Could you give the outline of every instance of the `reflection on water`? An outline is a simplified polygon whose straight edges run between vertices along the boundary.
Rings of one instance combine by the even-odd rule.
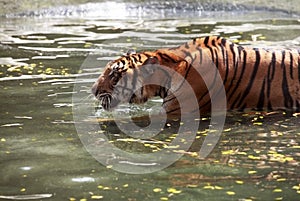
[[[145,175],[129,175],[116,172],[100,164],[86,152],[77,135],[72,114],[72,104],[73,86],[77,77],[82,83],[82,91],[89,100],[89,88],[108,61],[114,59],[130,48],[145,50],[175,46],[195,37],[211,34],[222,35],[242,44],[264,47],[299,47],[300,42],[299,35],[300,24],[299,17],[280,12],[242,12],[235,11],[219,13],[209,12],[199,17],[190,17],[193,13],[189,15],[175,15],[165,18],[160,15],[155,19],[146,18],[142,16],[123,18],[106,19],[94,16],[50,17],[1,18],[0,31],[0,111],[0,176],[0,198],[8,200],[40,200],[50,198],[49,200],[172,200],[299,200],[300,192],[299,155],[300,143],[299,114],[287,115],[280,113],[261,114],[257,113],[229,114],[220,141],[208,158],[199,161],[197,153],[207,133],[208,120],[203,119],[203,128],[200,128],[192,147],[181,159],[169,167],[156,173]],[[105,128],[103,134],[107,135],[115,145],[125,150],[141,152],[150,152],[164,148],[173,149],[166,144],[175,137],[171,126],[165,130],[165,134],[149,140],[134,140],[119,132],[112,121],[102,122]],[[154,101],[149,104],[160,104]]]

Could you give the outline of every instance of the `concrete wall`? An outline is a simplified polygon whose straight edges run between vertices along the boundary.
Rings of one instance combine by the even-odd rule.
[[[90,2],[101,2],[109,0],[0,0],[0,15],[4,16],[3,15],[23,12],[30,11],[35,11],[39,9],[46,8],[63,5],[73,5],[85,3]],[[300,0],[200,0],[204,2],[218,2],[238,4],[252,5],[263,6],[278,9],[283,9],[291,12],[300,14]],[[142,2],[147,0],[111,0],[109,1],[127,2]],[[192,0],[187,0],[187,2],[195,2],[199,2],[199,0]],[[180,0],[169,0],[172,1],[182,1]],[[156,1],[158,0],[153,0]]]

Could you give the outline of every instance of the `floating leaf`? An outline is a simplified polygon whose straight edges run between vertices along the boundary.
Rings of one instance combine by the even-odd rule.
[[[226,151],[222,151],[222,155],[229,155],[234,154],[234,151],[232,150],[228,150]]]
[[[255,125],[260,126],[264,124],[261,122],[254,122],[253,125]]]
[[[240,180],[239,180],[234,181],[238,184],[244,184],[244,182]]]
[[[160,188],[155,188],[154,187],[153,192],[161,192],[163,190]]]
[[[235,195],[235,192],[231,191],[230,191],[225,192],[229,195]]]
[[[182,192],[181,190],[178,190],[174,188],[169,188],[166,190],[170,193],[178,194]]]
[[[254,160],[260,160],[261,158],[256,156],[250,155],[248,155],[248,158]]]
[[[274,189],[273,192],[280,193],[278,192],[282,192],[282,189]]]
[[[199,186],[197,185],[190,184],[186,186],[192,188],[197,188]]]
[[[91,199],[102,199],[104,197],[100,195],[93,195],[92,194]]]
[[[213,187],[217,190],[222,190],[224,188],[220,186],[215,186]]]

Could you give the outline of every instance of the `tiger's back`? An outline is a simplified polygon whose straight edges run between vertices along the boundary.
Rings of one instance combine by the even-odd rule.
[[[230,110],[242,110],[246,109],[263,110],[272,110],[285,109],[296,111],[300,111],[300,51],[295,49],[287,50],[270,50],[239,46],[220,37],[211,36],[209,37],[195,39],[177,48],[169,49],[187,60],[192,65],[198,65],[205,56],[208,56],[215,65],[219,72],[223,81],[227,98],[227,108]],[[202,104],[200,99],[200,109]],[[207,97],[210,94],[206,93]]]

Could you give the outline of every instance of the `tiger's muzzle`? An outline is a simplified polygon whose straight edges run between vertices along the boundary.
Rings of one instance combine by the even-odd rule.
[[[97,83],[95,83],[92,88],[92,94],[96,97],[94,98],[98,99],[103,109],[108,110],[115,107],[119,104],[120,101],[113,97],[111,93],[104,91],[100,91]]]

